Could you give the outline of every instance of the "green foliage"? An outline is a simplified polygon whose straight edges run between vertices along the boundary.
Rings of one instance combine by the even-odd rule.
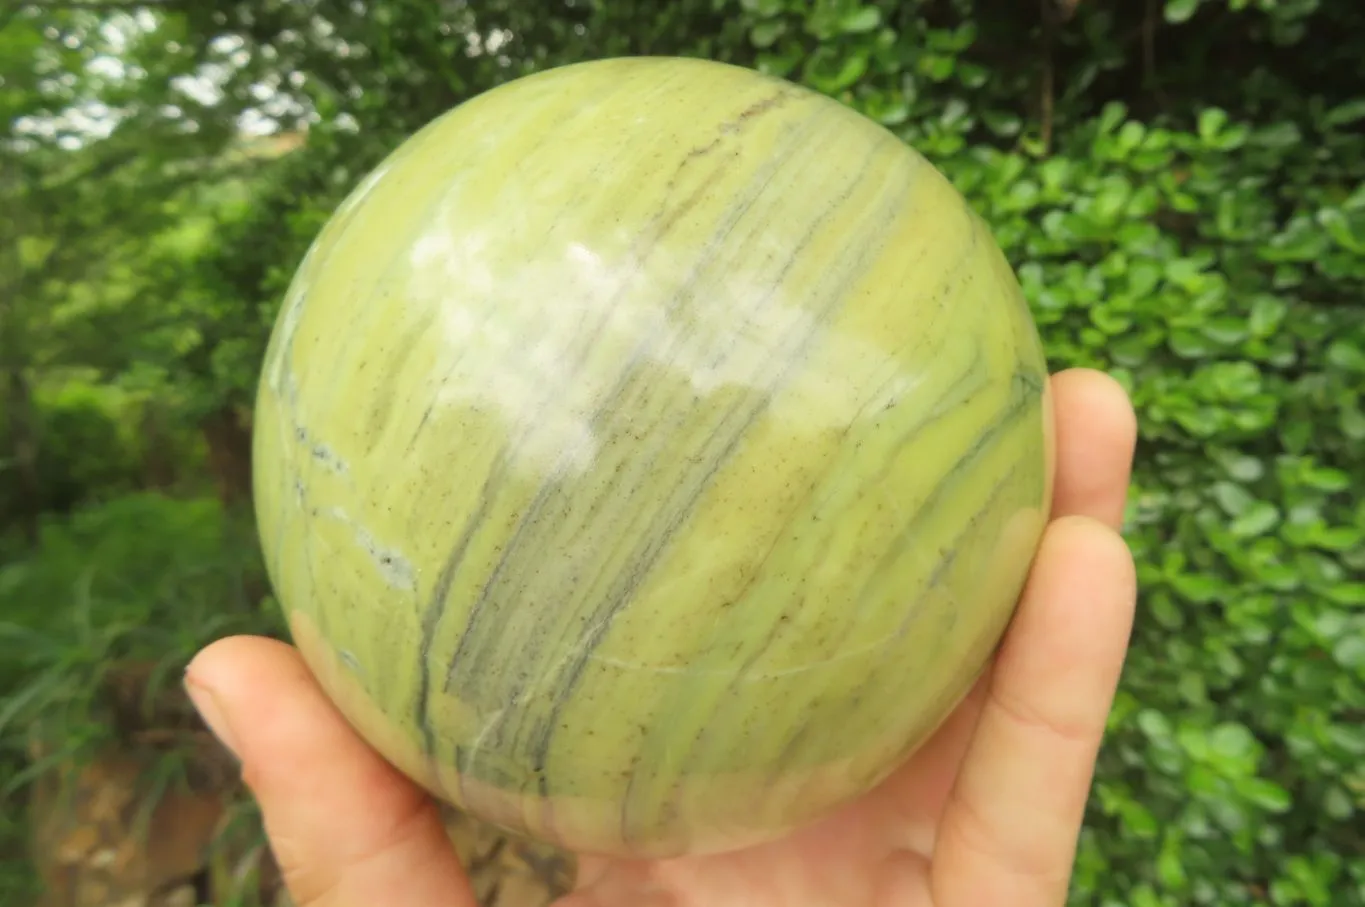
[[[44,521],[39,551],[24,560],[0,559],[0,717],[0,816],[0,855],[23,852],[23,791],[35,775],[68,760],[80,761],[128,730],[127,704],[118,701],[111,686],[120,673],[134,668],[150,679],[139,695],[136,720],[156,724],[156,701],[169,690],[177,696],[182,668],[199,648],[224,635],[240,632],[283,634],[276,608],[263,596],[264,576],[249,524],[238,514],[228,514],[212,499],[178,500],[155,494],[131,494]],[[0,857],[0,903],[28,903],[33,879]],[[40,742],[43,758],[29,761],[29,747]]]
[[[35,400],[37,432],[42,441],[45,456],[38,465],[39,502],[42,509],[63,510],[79,501],[105,494],[129,490],[137,482],[140,460],[136,447],[139,439],[128,430],[127,417],[131,409],[117,392],[84,381],[68,384]],[[15,485],[22,479],[15,469],[0,470],[0,510],[17,514],[21,497]],[[8,447],[9,437],[0,424],[0,443]]]
[[[1126,530],[1140,567],[1141,613],[1079,853],[1072,903],[1097,907],[1192,905],[1365,905],[1365,418],[1365,6],[1353,0],[1060,0],[1040,5],[1006,0],[727,0],[439,3],[285,4],[240,2],[148,6],[140,33],[118,4],[14,13],[0,35],[0,110],[11,131],[0,139],[0,189],[9,209],[0,269],[0,503],[53,506],[110,498],[143,481],[149,456],[169,447],[148,425],[176,424],[174,457],[196,469],[198,448],[186,434],[211,414],[249,406],[263,344],[284,288],[310,239],[352,184],[406,135],[469,95],[526,72],[579,59],[633,53],[703,55],[798,79],[870,115],[933,159],[990,222],[1026,289],[1055,367],[1087,365],[1111,371],[1132,391],[1142,430]],[[99,708],[83,694],[111,658],[145,657],[172,665],[210,635],[275,620],[242,578],[254,572],[255,543],[207,504],[135,496],[47,522],[37,550],[1,535],[0,610],[22,643],[0,667],[26,696],[10,697],[11,727],[40,706],[64,718],[66,739],[79,744],[100,727]],[[125,114],[108,136],[33,128],[94,99]],[[303,150],[274,150],[234,133],[240,116],[273,121],[284,136],[308,124]],[[217,101],[196,100],[183,77],[213,73]],[[129,63],[121,79],[90,61],[113,55]],[[138,35],[115,47],[107,23]]]
[[[0,707],[0,744],[17,752],[29,731],[39,726],[77,750],[105,741],[114,729],[100,705],[106,671],[132,665],[153,665],[156,676],[178,685],[179,671],[197,649],[226,633],[281,629],[272,604],[262,598],[263,570],[248,521],[226,512],[212,499],[176,499],[157,494],[132,494],[44,522],[39,550],[27,559],[0,567],[0,686],[12,690]]]

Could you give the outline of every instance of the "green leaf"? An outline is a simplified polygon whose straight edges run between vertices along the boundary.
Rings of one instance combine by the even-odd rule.
[[[1148,607],[1152,615],[1163,627],[1174,630],[1184,625],[1184,613],[1169,594],[1164,594],[1165,590],[1157,589],[1149,595]]]
[[[1334,640],[1343,635],[1351,625],[1348,615],[1335,611],[1326,611],[1317,615],[1313,626],[1325,640]]]
[[[1365,412],[1358,406],[1350,402],[1342,402],[1340,409],[1340,427],[1344,436],[1353,441],[1365,441]]]
[[[1213,753],[1222,758],[1240,760],[1244,760],[1255,755],[1258,747],[1254,737],[1245,725],[1232,722],[1225,722],[1216,726],[1209,735],[1209,743]]]
[[[942,82],[951,77],[956,67],[956,57],[942,54],[926,54],[920,58],[919,67],[920,72],[935,82]]]
[[[1323,800],[1323,810],[1329,817],[1338,821],[1348,821],[1354,813],[1355,807],[1348,793],[1340,786],[1334,785],[1325,792]]]
[[[1208,108],[1200,112],[1198,119],[1198,134],[1205,144],[1212,144],[1217,138],[1219,134],[1227,124],[1229,119],[1227,112],[1219,108]],[[1171,6],[1168,2],[1168,12]]]
[[[1188,21],[1196,12],[1202,0],[1167,0],[1164,10],[1164,17],[1170,24],[1180,24]]]
[[[1165,715],[1151,708],[1139,711],[1134,719],[1138,728],[1149,737],[1155,740],[1166,740],[1172,736],[1172,727]]]
[[[981,114],[982,122],[997,136],[1008,138],[1019,134],[1023,122],[1019,116],[1011,112],[988,109]]]
[[[1357,671],[1365,671],[1365,632],[1359,632],[1342,638],[1333,648],[1333,658],[1344,667]]]
[[[750,40],[756,48],[765,49],[771,46],[785,33],[787,26],[785,20],[779,19],[772,19],[757,23],[750,31]]]
[[[836,49],[831,45],[825,45],[808,59],[806,67],[806,77],[815,88],[824,93],[832,95],[851,87],[865,74],[868,64],[868,56],[865,50],[855,48],[847,52]]]
[[[1127,106],[1122,101],[1110,101],[1105,104],[1095,125],[1096,130],[1102,135],[1113,132],[1124,122],[1128,114]]]
[[[1289,304],[1274,296],[1258,296],[1252,303],[1252,310],[1246,322],[1246,328],[1253,336],[1264,337],[1271,335],[1284,319],[1284,315],[1289,311]]]
[[[1262,387],[1262,376],[1259,370],[1252,362],[1238,362],[1216,363],[1201,372],[1201,377],[1208,383],[1202,388],[1205,392],[1212,391],[1216,393],[1214,399],[1229,400],[1243,400],[1254,396],[1259,393]]]
[[[1229,531],[1236,537],[1245,539],[1265,534],[1275,527],[1280,522],[1280,514],[1277,508],[1265,501],[1257,501],[1229,525]]]
[[[1283,120],[1255,130],[1249,137],[1249,143],[1270,150],[1281,151],[1292,147],[1302,141],[1302,133],[1297,124],[1289,120]]]
[[[1256,503],[1256,499],[1241,486],[1228,482],[1216,482],[1211,489],[1215,499],[1226,513],[1230,516],[1236,517],[1245,513]]]
[[[1349,488],[1351,484],[1351,477],[1343,470],[1325,467],[1313,467],[1306,470],[1303,474],[1303,481],[1309,487],[1328,492],[1336,492],[1343,491]]]
[[[1355,725],[1333,724],[1325,729],[1325,737],[1335,746],[1340,748],[1353,757],[1365,757],[1365,726]]]
[[[1365,242],[1355,235],[1352,225],[1340,209],[1334,208],[1324,208],[1318,212],[1317,217],[1318,222],[1339,246],[1353,253],[1360,253],[1365,252]]]
[[[1234,451],[1220,450],[1213,453],[1214,457],[1228,475],[1239,482],[1246,483],[1253,482],[1261,478],[1264,474],[1264,465],[1261,460],[1253,456]]]
[[[1142,145],[1146,132],[1146,128],[1142,123],[1135,121],[1126,121],[1118,132],[1118,145],[1126,151],[1130,152]]]
[[[1312,907],[1328,907],[1332,902],[1332,894],[1327,882],[1309,860],[1295,855],[1287,861],[1290,878],[1297,884],[1303,900],[1307,901]]]
[[[1365,582],[1347,582],[1331,585],[1325,591],[1325,596],[1334,603],[1349,606],[1365,606]]]
[[[1333,527],[1319,527],[1314,530],[1311,537],[1311,541],[1314,546],[1327,550],[1341,552],[1357,549],[1365,545],[1365,530],[1350,526],[1337,526]]]
[[[957,68],[959,79],[962,85],[968,88],[979,88],[986,84],[992,78],[992,72],[984,67],[961,59]]]
[[[842,32],[849,34],[863,33],[875,30],[881,23],[881,13],[879,8],[871,6],[865,6],[848,12],[840,20],[839,27]]]
[[[1130,197],[1132,192],[1132,186],[1128,181],[1120,177],[1115,176],[1106,179],[1101,185],[1099,192],[1094,199],[1094,212],[1096,217],[1103,222],[1111,222],[1119,216]]]
[[[1335,341],[1328,346],[1326,353],[1327,361],[1333,366],[1356,373],[1365,374],[1365,352],[1353,342],[1344,338]]]
[[[1181,893],[1188,888],[1188,878],[1181,857],[1182,852],[1181,837],[1178,832],[1172,831],[1164,836],[1156,867],[1158,877],[1164,888]]]
[[[1328,112],[1324,121],[1331,126],[1344,126],[1365,119],[1365,98],[1358,98],[1339,105]]]
[[[1119,807],[1119,812],[1126,831],[1139,839],[1147,840],[1156,837],[1159,830],[1159,825],[1150,810],[1138,803],[1130,801],[1125,801]]]
[[[1231,347],[1243,341],[1249,334],[1249,322],[1233,316],[1225,316],[1212,319],[1201,325],[1200,329],[1206,337],[1226,347]]]
[[[1289,810],[1293,801],[1289,791],[1281,786],[1263,778],[1254,777],[1240,780],[1237,785],[1238,792],[1247,799],[1268,812],[1275,813],[1283,813]]]
[[[1205,604],[1221,600],[1229,591],[1227,583],[1216,576],[1206,573],[1177,573],[1168,578],[1173,589],[1184,599],[1196,604]]]

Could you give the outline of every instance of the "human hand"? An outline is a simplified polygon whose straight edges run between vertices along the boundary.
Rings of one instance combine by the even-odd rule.
[[[1017,612],[991,669],[930,742],[874,791],[831,816],[783,839],[734,853],[653,861],[581,859],[577,889],[555,907],[931,907],[1060,907],[1065,901],[1093,768],[1127,647],[1136,597],[1133,561],[1119,534],[1136,435],[1134,413],[1121,387],[1098,372],[1073,370],[1053,376],[1058,462],[1052,521],[1046,531]],[[185,684],[208,722],[241,761],[244,780],[260,805],[271,844],[297,907],[475,907],[474,897],[432,799],[367,747],[329,702],[292,646],[268,639],[238,636],[210,644],[188,667]]]

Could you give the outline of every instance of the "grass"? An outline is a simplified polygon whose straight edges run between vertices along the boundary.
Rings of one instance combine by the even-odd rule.
[[[278,635],[284,630],[265,580],[249,514],[225,511],[214,499],[137,492],[46,520],[38,547],[24,551],[13,539],[0,543],[0,739],[0,904],[32,904],[38,889],[26,803],[36,784],[59,768],[80,767],[109,747],[147,755],[143,820],[166,792],[204,783],[196,749],[204,734],[179,691],[180,671],[197,650],[214,639],[237,631]],[[243,851],[242,838],[253,827],[248,809],[244,833],[240,809],[233,812],[237,825],[223,830]],[[235,868],[237,876],[249,877],[251,872]],[[245,900],[231,907],[252,907]]]

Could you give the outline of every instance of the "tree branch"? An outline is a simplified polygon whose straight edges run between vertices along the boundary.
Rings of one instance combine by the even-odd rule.
[[[1054,50],[1057,24],[1056,19],[1058,12],[1053,5],[1053,0],[1041,0],[1040,10],[1042,22],[1042,83],[1040,89],[1041,142],[1044,149],[1044,155],[1050,153],[1053,140],[1055,92],[1055,77]]]

